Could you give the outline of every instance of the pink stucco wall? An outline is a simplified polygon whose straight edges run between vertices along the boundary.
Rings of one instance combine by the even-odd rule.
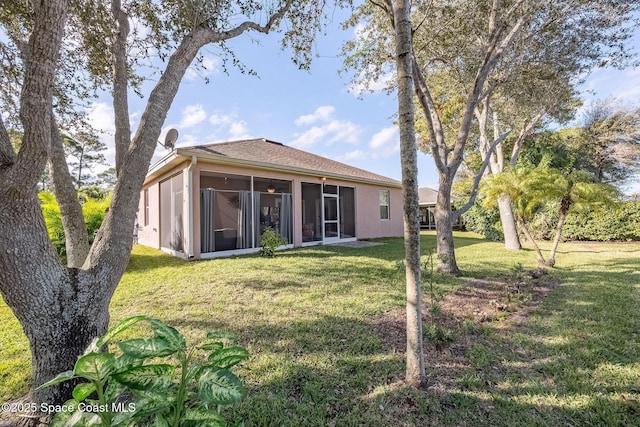
[[[148,189],[149,205],[149,221],[147,225],[144,224],[145,207],[144,192],[141,194],[138,211],[138,243],[147,246],[155,248],[159,248],[160,241],[159,236],[159,182],[155,182],[145,187]]]
[[[379,186],[364,184],[359,184],[356,188],[356,226],[357,238],[362,239],[384,237],[395,237],[403,235],[402,198],[401,189],[397,188],[387,188]],[[380,219],[379,191],[388,189],[390,198],[389,203],[389,220]]]
[[[160,183],[174,175],[180,171],[184,173],[188,164],[185,162],[152,181],[145,184],[141,193],[138,210],[138,243],[147,246],[160,249]],[[149,221],[148,225],[144,225],[145,204],[144,197],[144,190],[148,188],[149,200]],[[188,209],[186,197],[184,203],[185,210]],[[186,178],[184,181],[186,186]],[[186,195],[186,187],[184,193]]]
[[[140,244],[156,248],[160,247],[159,183],[181,171],[184,175],[184,220],[185,251],[194,259],[200,258],[200,173],[205,172],[226,173],[235,175],[250,176],[278,180],[287,180],[292,182],[293,211],[293,246],[302,246],[302,186],[302,182],[319,184],[323,182],[321,174],[311,175],[295,174],[247,167],[199,162],[191,169],[191,186],[189,190],[189,163],[185,162],[145,185],[149,189],[150,211],[149,225],[143,226],[144,210],[144,194],[141,195],[139,211],[140,228],[138,234],[138,240]],[[325,184],[353,187],[355,192],[356,237],[360,239],[403,236],[401,188],[332,179],[324,180]],[[379,194],[381,190],[389,190],[390,198],[390,218],[386,220],[380,219]],[[189,215],[193,216],[193,231],[188,231]],[[188,190],[191,195],[192,208],[189,212],[189,203]]]

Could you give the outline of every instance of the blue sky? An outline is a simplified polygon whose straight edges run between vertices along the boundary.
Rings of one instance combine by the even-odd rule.
[[[230,66],[228,75],[223,72],[221,61],[212,48],[204,52],[207,71],[199,75],[193,70],[189,71],[169,112],[161,139],[169,128],[176,128],[179,132],[178,146],[184,146],[260,137],[269,139],[396,179],[401,180],[398,133],[393,123],[397,102],[395,95],[382,92],[362,94],[350,87],[349,77],[337,74],[343,63],[338,54],[343,41],[354,37],[354,30],[342,31],[339,27],[342,18],[337,17],[324,36],[320,36],[315,47],[316,57],[309,71],[299,70],[290,59],[290,53],[279,49],[279,34],[253,35],[253,41],[244,35],[228,44],[245,65],[258,73],[258,77],[245,74]],[[636,105],[640,97],[640,69],[622,71],[598,70],[586,82],[583,89],[594,92],[586,95],[587,103],[596,98],[616,97]],[[95,126],[108,131],[103,140],[110,145],[113,116],[110,98],[105,98],[94,104],[92,114]],[[437,188],[437,173],[430,156],[420,153],[419,158],[419,185]],[[130,112],[134,129],[144,106],[142,101],[132,95]],[[166,154],[166,150],[159,145],[152,163]],[[640,191],[639,185],[631,190]],[[205,84],[204,75],[210,80]]]

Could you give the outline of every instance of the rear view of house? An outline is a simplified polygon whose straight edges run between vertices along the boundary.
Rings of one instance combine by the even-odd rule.
[[[138,214],[138,243],[160,249],[187,259],[202,259],[257,251],[260,246],[260,237],[266,228],[271,227],[292,246],[300,246],[381,237],[401,236],[403,232],[401,182],[265,139],[253,139],[175,149],[150,168],[143,187]]]

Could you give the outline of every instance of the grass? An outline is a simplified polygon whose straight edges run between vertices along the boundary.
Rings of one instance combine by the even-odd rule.
[[[210,329],[234,332],[238,342],[247,347],[253,356],[237,370],[248,390],[248,399],[230,411],[249,426],[349,426],[502,425],[506,426],[587,425],[638,425],[640,414],[640,300],[640,244],[562,243],[553,275],[563,282],[522,325],[505,320],[474,324],[466,320],[463,333],[459,331],[443,338],[447,345],[465,334],[471,345],[445,347],[442,354],[462,348],[460,367],[450,367],[435,363],[427,367],[432,387],[422,392],[402,385],[404,355],[388,347],[372,325],[389,312],[403,308],[405,288],[398,262],[404,257],[401,239],[382,239],[385,245],[361,249],[327,246],[296,249],[278,253],[273,259],[250,256],[187,263],[144,247],[135,247],[128,271],[111,301],[112,323],[137,313],[162,318],[185,334],[189,342],[198,343]],[[487,242],[467,233],[456,233],[457,260],[465,275],[459,279],[435,275],[435,292],[448,295],[470,278],[490,280],[509,277],[518,263],[525,269],[535,268],[533,251],[508,252],[498,243]],[[0,302],[0,403],[18,397],[27,391],[30,366],[28,344],[10,310]],[[423,252],[435,246],[433,233],[423,235]]]

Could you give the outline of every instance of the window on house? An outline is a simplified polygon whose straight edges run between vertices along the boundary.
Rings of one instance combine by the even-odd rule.
[[[148,227],[149,223],[150,210],[149,195],[149,190],[145,188],[144,193],[144,220],[143,225]]]
[[[387,190],[380,190],[379,196],[380,200],[380,219],[384,220],[388,220],[389,218],[389,191]]]

